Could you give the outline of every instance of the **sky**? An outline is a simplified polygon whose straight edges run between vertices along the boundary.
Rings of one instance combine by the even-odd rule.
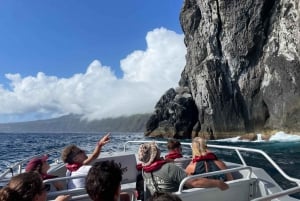
[[[127,0],[112,1],[92,0],[28,0],[24,1],[16,0],[0,0],[0,123],[28,121],[53,118],[69,114],[79,114],[88,120],[100,119],[142,113],[150,113],[154,111],[155,104],[168,89],[177,87],[181,73],[185,65],[186,48],[184,44],[184,37],[179,20],[180,10],[183,4],[183,0]]]

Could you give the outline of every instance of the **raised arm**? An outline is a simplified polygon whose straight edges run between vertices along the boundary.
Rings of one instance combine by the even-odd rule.
[[[83,164],[85,165],[90,164],[93,160],[97,159],[100,154],[102,146],[103,146],[109,142],[110,140],[110,133],[108,133],[100,139],[97,144],[92,154],[85,160],[84,160]]]

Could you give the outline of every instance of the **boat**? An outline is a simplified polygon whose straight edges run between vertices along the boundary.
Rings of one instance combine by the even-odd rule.
[[[236,154],[236,157],[240,162],[224,161],[228,169],[196,175],[189,176],[182,180],[178,190],[175,194],[185,201],[199,201],[199,197],[203,201],[217,200],[224,201],[267,201],[271,200],[282,201],[293,201],[300,200],[290,195],[300,192],[300,179],[289,176],[275,163],[271,157],[262,150],[250,148],[209,144],[208,148],[222,152],[229,151]],[[131,201],[137,201],[135,185],[138,172],[136,165],[141,162],[137,158],[137,150],[140,144],[154,141],[126,141],[119,151],[109,152],[102,152],[99,157],[94,162],[98,161],[111,160],[121,164],[126,171],[123,172],[123,179],[121,185],[122,192],[128,192],[131,197]],[[185,189],[184,184],[190,179],[210,176],[227,173],[232,173],[234,180],[225,182],[229,185],[229,189],[222,191],[217,188],[195,188]],[[284,190],[267,171],[258,167],[248,165],[245,155],[254,153],[262,156],[285,179],[294,184],[294,186]],[[65,183],[71,179],[82,177],[83,176],[65,176],[66,170],[65,165],[60,159],[60,150],[54,154],[55,151],[47,152],[48,156],[52,154],[58,158],[51,161],[49,174],[59,175],[58,178],[49,179],[44,181],[45,184],[57,181],[62,181]],[[65,189],[60,191],[48,192],[47,200],[54,200],[57,195],[64,194],[69,194],[72,196],[71,200],[84,201],[91,201],[84,188],[78,189]],[[7,170],[0,174],[0,185],[3,186],[8,182],[11,176],[20,173],[24,171],[24,167],[29,160],[37,156],[33,156],[11,166]],[[186,156],[174,164],[181,165],[185,162],[190,161],[192,157]],[[166,147],[166,141],[155,141],[159,147]],[[182,147],[186,147],[190,149],[191,143],[182,142]],[[147,197],[143,199],[148,200]]]

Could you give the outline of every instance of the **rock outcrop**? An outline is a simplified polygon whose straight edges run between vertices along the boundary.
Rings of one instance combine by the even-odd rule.
[[[164,137],[185,138],[189,138],[194,126],[198,120],[198,111],[192,96],[187,87],[180,87],[175,90],[174,89],[170,89],[164,94],[155,107],[155,112],[150,118],[146,125],[147,130],[152,132],[145,134],[157,137]]]
[[[280,130],[290,133],[300,133],[300,16],[300,5],[299,0],[194,0],[185,0],[180,15],[180,20],[185,36],[185,43],[187,48],[186,65],[179,81],[179,89],[184,89],[184,96],[181,90],[170,89],[159,101],[152,116],[147,124],[146,135],[155,136],[164,136],[182,138],[189,138],[195,135],[208,135],[212,138],[223,138],[249,133],[269,133]],[[185,107],[186,103],[190,107]]]

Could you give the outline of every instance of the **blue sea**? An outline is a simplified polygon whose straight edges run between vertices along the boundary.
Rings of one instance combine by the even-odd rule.
[[[70,144],[75,144],[89,152],[92,152],[97,142],[105,133],[45,133],[38,134],[28,133],[0,133],[0,173],[4,171],[7,167],[28,157],[46,152],[55,149],[61,150],[66,146]],[[229,145],[261,149],[267,153],[289,176],[300,179],[300,136],[280,132],[276,134],[268,141],[259,140],[251,142],[247,141],[241,141],[236,138],[225,139],[216,141],[209,141],[210,144]],[[126,132],[122,133],[111,133],[111,138],[110,143],[103,147],[103,151],[112,151],[121,150],[123,147],[123,143],[130,140],[152,140],[152,138],[144,137],[143,133],[131,133]],[[269,174],[273,176],[283,189],[295,186],[296,185],[286,180],[261,157],[253,154],[244,156],[249,158],[250,165],[260,166],[267,170]],[[236,161],[231,152],[222,152],[218,151],[217,153],[218,157],[224,160]],[[294,197],[300,198],[300,194],[295,194]],[[190,140],[182,140],[185,142],[190,142]]]

